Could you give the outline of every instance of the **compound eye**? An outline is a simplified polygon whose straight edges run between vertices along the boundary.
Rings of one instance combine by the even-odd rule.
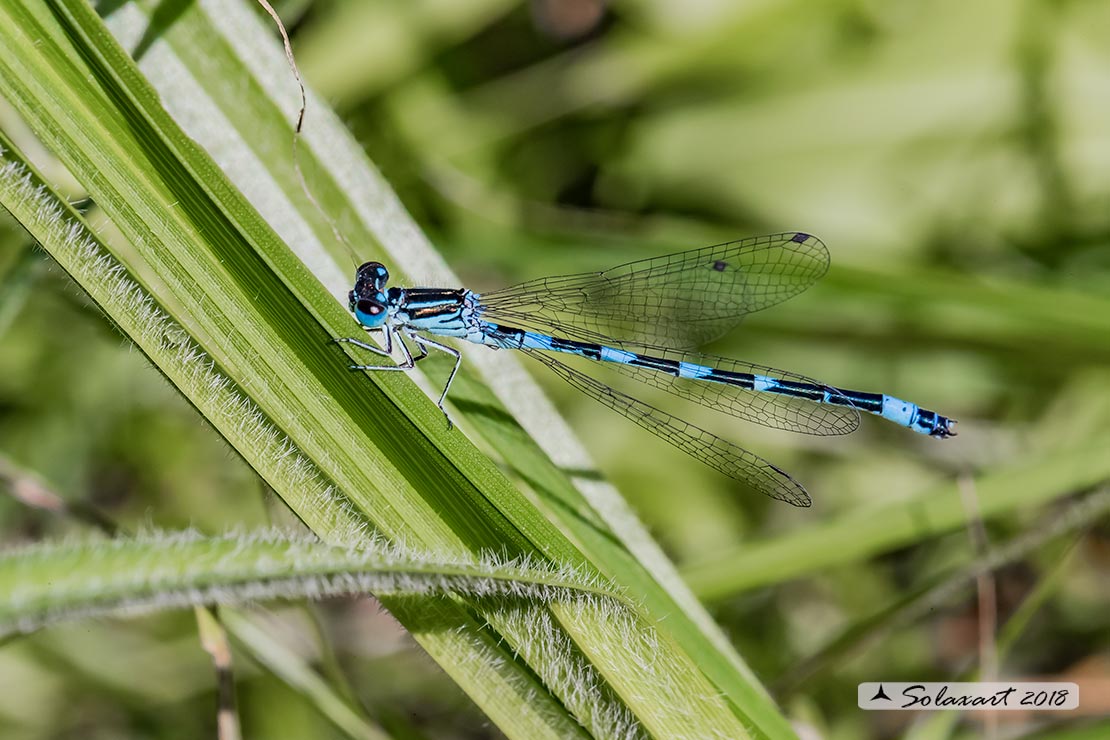
[[[357,307],[359,312],[372,316],[376,316],[380,314],[385,310],[385,306],[379,302],[367,300],[361,300],[357,302]]]
[[[388,280],[389,274],[385,267],[381,263],[375,262],[366,262],[360,266],[356,272],[356,286],[361,283],[368,283],[374,286],[376,290],[381,290]]]

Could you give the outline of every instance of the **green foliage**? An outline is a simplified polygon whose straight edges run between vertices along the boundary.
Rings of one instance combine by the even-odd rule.
[[[1106,650],[1105,493],[1083,496],[1106,479],[1110,402],[1110,192],[1108,10],[1097,3],[674,3],[638,0],[609,2],[596,26],[561,3],[320,1],[280,5],[311,92],[299,157],[316,206],[306,198],[292,160],[296,88],[265,17],[242,3],[101,2],[98,17],[81,3],[16,1],[0,5],[0,124],[5,152],[0,201],[84,292],[51,266],[11,222],[0,223],[0,476],[15,496],[0,501],[4,542],[54,542],[0,558],[0,612],[27,625],[118,608],[303,595],[358,567],[350,555],[382,537],[422,556],[435,595],[390,572],[360,575],[443,671],[405,650],[366,652],[397,634],[355,598],[301,610],[278,607],[272,621],[220,610],[232,639],[245,736],[381,735],[483,736],[483,720],[455,684],[507,735],[790,736],[786,716],[827,736],[860,737],[894,730],[854,707],[855,682],[880,678],[939,680],[967,675],[980,656],[973,581],[990,566],[999,590],[1001,674],[1072,677]],[[572,425],[557,416],[509,352],[468,351],[451,410],[462,431],[449,432],[427,395],[448,369],[430,359],[424,376],[347,374],[352,356],[327,340],[357,332],[341,301],[354,263],[370,258],[387,262],[395,281],[487,288],[790,227],[819,233],[834,253],[831,274],[807,295],[752,319],[713,351],[910,399],[960,420],[960,437],[939,444],[869,420],[852,438],[820,441],[735,425],[721,431],[799,476],[816,500],[807,513],[756,499],[556,383],[547,387]],[[6,642],[0,668],[13,690],[0,700],[0,735],[56,735],[79,728],[143,727],[148,736],[211,733],[215,688],[191,619],[174,614],[55,626]],[[527,598],[493,604],[467,589],[497,567]],[[325,544],[294,537],[299,556],[237,532],[270,532],[275,521],[284,531],[303,522]],[[918,737],[960,735],[952,716],[916,727]],[[602,477],[615,483],[679,566],[677,570]],[[982,552],[963,531],[979,512],[992,548]],[[88,524],[121,526],[119,543],[89,542]],[[151,529],[204,531],[190,539],[126,536]],[[535,588],[544,573],[577,595]],[[685,584],[712,604],[728,641]],[[152,571],[179,579],[143,591]],[[219,565],[234,562],[237,579],[219,582]],[[461,277],[452,276],[407,208]],[[300,571],[316,556],[330,571]]]

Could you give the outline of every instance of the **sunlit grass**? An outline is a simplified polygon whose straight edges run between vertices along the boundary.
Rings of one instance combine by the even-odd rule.
[[[170,110],[246,198],[179,187],[181,182],[215,183],[181,138],[184,166],[123,168],[91,142],[127,136],[79,92],[53,102],[55,121],[86,104],[87,123],[52,140],[89,136],[77,151],[120,198],[101,190],[89,224],[178,318],[275,425],[291,435],[352,507],[332,532],[435,533],[435,542],[511,554],[525,542],[540,543],[555,563],[581,556],[621,582],[645,612],[658,617],[711,684],[733,697],[758,732],[786,735],[785,715],[830,736],[866,736],[880,725],[854,708],[854,683],[890,676],[937,681],[966,675],[979,656],[971,578],[989,557],[970,545],[957,480],[972,483],[991,543],[1037,542],[998,572],[1005,675],[1073,676],[1106,640],[1099,540],[1105,510],[1047,540],[1038,539],[1105,479],[1110,393],[1110,221],[1106,214],[1110,98],[1098,92],[1108,69],[1107,10],[1097,4],[904,7],[869,4],[686,7],[662,2],[613,2],[593,35],[562,41],[541,32],[524,5],[474,0],[442,4],[291,3],[283,7],[313,98],[302,152],[308,183],[355,251],[334,242],[328,218],[305,203],[290,158],[296,90],[282,56],[243,4],[191,3],[174,15],[156,2],[100,4],[108,24]],[[338,302],[360,258],[386,260],[397,282],[489,288],[792,227],[820,234],[834,255],[831,273],[806,295],[748,321],[713,351],[818,377],[828,383],[896,394],[960,419],[960,437],[936,443],[871,420],[851,438],[822,440],[729,425],[728,434],[802,479],[817,503],[805,513],[750,496],[587,400],[537,375],[598,465],[598,474],[508,352],[470,351],[454,398],[465,440],[408,379],[345,376],[346,357],[326,340],[356,330]],[[199,418],[62,274],[5,223],[0,236],[0,454],[76,508],[90,504],[126,529],[198,527],[210,534],[304,522],[321,534],[338,511],[297,505],[296,489],[235,448],[264,449]],[[316,612],[321,636],[308,652],[331,672],[329,696],[275,643],[254,648],[266,673],[235,661],[246,735],[319,735],[332,723],[357,736],[364,703],[388,728],[481,734],[482,709],[503,729],[538,726],[582,697],[497,703],[513,682],[447,669],[481,709],[409,652],[377,653],[397,632],[371,617],[363,601],[330,603]],[[212,684],[188,615],[53,629],[7,644],[0,667],[14,691],[0,706],[6,733],[60,734],[78,715],[55,710],[59,697],[86,696],[96,724],[113,727],[152,695],[171,710],[147,721],[152,737],[209,725]],[[87,526],[1,499],[5,542],[62,541]],[[11,110],[29,111],[7,85],[0,127],[58,183],[62,177]],[[497,655],[521,675],[532,656],[506,649],[495,626],[454,613],[484,643],[468,656]],[[27,34],[27,51],[0,63],[27,90],[52,80],[23,66],[50,35]],[[625,505],[596,480],[607,475],[680,567],[676,570],[638,524],[608,534]],[[394,612],[427,646],[438,618],[412,603]],[[727,649],[676,573],[703,599],[758,680]],[[331,103],[385,177],[357,164],[362,155],[325,111]],[[912,608],[938,581],[961,584],[923,612]],[[40,21],[81,11],[62,2],[31,7]],[[621,679],[602,671],[602,695],[621,705]],[[758,694],[761,683],[788,697],[781,714]],[[158,682],[152,651],[180,674]],[[282,615],[297,635],[312,634],[302,616]],[[122,58],[100,69],[126,74]],[[921,731],[959,734],[938,722]],[[207,198],[231,210],[196,208]],[[150,245],[170,234],[165,255]],[[445,368],[429,366],[430,388]]]

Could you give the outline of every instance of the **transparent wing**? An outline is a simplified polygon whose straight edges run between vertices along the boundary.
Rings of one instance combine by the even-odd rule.
[[[801,507],[811,506],[811,499],[803,487],[786,473],[766,460],[719,437],[616,390],[566,365],[549,355],[533,350],[523,350],[530,356],[546,365],[575,388],[628,418],[655,435],[725,475],[743,483],[761,494]]]
[[[737,325],[742,317],[789,299],[807,289],[828,270],[829,252],[818,238],[798,231],[746,239],[628,263],[605,271],[543,278],[481,295],[482,316],[487,320],[567,338],[621,345],[630,342],[677,348],[692,348],[716,339]]]
[[[746,389],[739,386],[688,378],[682,378],[648,367],[609,362],[599,364],[605,368],[702,406],[742,419],[768,427],[806,434],[825,436],[848,434],[856,430],[860,423],[860,413],[839,390],[802,375],[721,357],[654,347],[626,345],[625,349],[666,360],[691,363],[731,373],[750,374],[770,379],[790,382],[798,395],[792,396]],[[843,405],[816,402],[813,398],[821,398],[825,392]]]

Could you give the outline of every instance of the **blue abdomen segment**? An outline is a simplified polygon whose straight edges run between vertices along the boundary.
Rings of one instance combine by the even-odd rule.
[[[591,360],[616,363],[653,371],[679,378],[731,385],[746,390],[808,400],[814,403],[852,408],[878,416],[922,434],[939,438],[955,436],[955,421],[909,402],[889,395],[835,388],[814,383],[773,377],[752,372],[736,372],[696,363],[639,353],[598,344],[565,339],[482,321],[485,343],[504,348],[559,352],[581,356]]]
[[[939,438],[957,436],[954,429],[955,421],[930,410],[923,409],[913,403],[888,395],[841,389],[832,389],[836,392],[822,402],[844,405],[845,400],[857,409],[871,413],[922,434]]]

